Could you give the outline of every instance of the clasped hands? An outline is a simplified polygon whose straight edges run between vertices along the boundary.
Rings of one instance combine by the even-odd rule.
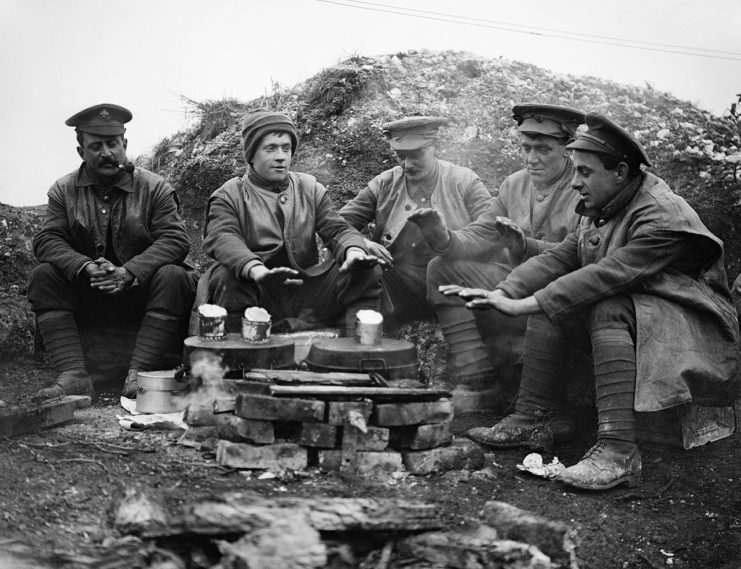
[[[106,294],[117,294],[128,288],[134,281],[134,277],[124,266],[118,267],[103,257],[101,257],[90,263],[84,266],[84,270],[88,277],[91,287],[96,289]]]
[[[268,288],[287,287],[294,287],[301,286],[304,281],[300,278],[300,274],[297,270],[287,267],[277,267],[270,269],[264,265],[259,264],[251,267],[245,276],[261,286]],[[339,268],[339,273],[353,273],[368,269],[381,262],[376,256],[367,254],[360,248],[352,247],[347,250],[345,260]]]
[[[533,295],[522,299],[512,299],[503,291],[499,289],[489,291],[479,288],[469,288],[456,285],[442,285],[437,289],[446,296],[458,295],[466,301],[465,306],[470,309],[486,309],[493,308],[509,316],[516,316],[534,314],[542,311],[537,301]]]

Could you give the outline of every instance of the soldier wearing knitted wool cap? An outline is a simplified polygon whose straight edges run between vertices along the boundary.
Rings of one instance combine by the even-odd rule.
[[[414,221],[414,213],[423,208],[434,208],[451,228],[461,228],[477,218],[486,207],[490,194],[478,176],[471,170],[436,158],[440,128],[449,122],[443,117],[413,116],[383,124],[382,127],[398,163],[396,167],[386,170],[376,177],[339,211],[358,230],[374,223],[372,238],[365,240],[369,250],[380,259],[384,266],[383,283],[385,291],[383,309],[388,323],[392,327],[410,319],[434,318],[434,312],[427,300],[427,265],[437,254]]]
[[[465,283],[469,287],[493,288],[508,275],[516,264],[557,244],[576,227],[579,217],[575,210],[579,196],[568,189],[574,171],[565,146],[573,140],[577,127],[584,122],[584,113],[572,108],[547,104],[523,103],[514,106],[512,110],[517,127],[517,139],[524,168],[507,177],[493,196],[485,212],[474,222],[454,231],[448,229],[434,210],[417,211],[423,231],[441,255],[430,263],[428,271],[428,297],[433,305],[447,344],[446,382],[455,385],[453,399],[458,413],[483,409],[499,413],[510,404],[517,390],[516,364],[520,357],[526,322],[525,318],[510,318],[493,311],[473,313],[466,309],[460,298],[443,294],[438,290],[440,285]]]
[[[474,428],[466,434],[475,441],[492,448],[526,447],[541,450],[572,435],[553,419],[553,400],[566,389],[565,356],[568,346],[579,346],[592,354],[598,423],[597,441],[576,465],[564,469],[557,478],[568,485],[589,490],[605,490],[620,484],[636,485],[641,480],[642,462],[636,439],[636,412],[655,412],[691,402],[707,406],[731,406],[738,392],[739,328],[724,270],[722,242],[705,227],[694,210],[660,178],[640,168],[651,164],[642,146],[628,132],[604,116],[592,112],[586,116],[587,131],[570,144],[575,173],[570,186],[579,197],[577,211],[583,216],[575,232],[557,246],[521,264],[492,291],[455,288],[446,291],[466,299],[470,308],[490,308],[510,316],[528,316],[522,376],[514,412],[490,428]]]
[[[132,397],[137,394],[137,372],[173,367],[179,363],[197,279],[197,272],[185,263],[190,244],[173,188],[158,176],[126,161],[125,126],[133,117],[127,108],[111,104],[99,104],[79,112],[65,122],[77,132],[78,152],[83,162],[78,170],[58,180],[48,192],[49,200],[44,224],[34,240],[34,252],[39,262],[30,275],[28,295],[47,352],[58,376],[53,386],[38,391],[35,398],[43,400],[71,394],[94,394],[94,387],[87,371],[77,323],[116,326],[131,319],[138,324],[138,333],[127,376],[123,382],[123,396]]]
[[[209,197],[203,248],[216,261],[201,279],[195,306],[209,301],[227,309],[227,332],[238,332],[241,328],[241,317],[245,307],[258,306],[265,308],[272,314],[275,331],[291,331],[338,325],[347,335],[354,331],[356,311],[364,308],[379,309],[380,271],[377,258],[369,254],[361,235],[336,213],[325,187],[311,175],[290,171],[291,160],[298,147],[297,130],[289,117],[279,113],[260,111],[246,115],[242,124],[242,139],[245,159],[249,167],[246,176],[229,180]],[[332,252],[332,259],[319,263],[316,234]]]

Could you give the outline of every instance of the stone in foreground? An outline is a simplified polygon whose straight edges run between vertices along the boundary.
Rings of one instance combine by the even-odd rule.
[[[218,443],[216,455],[217,462],[223,466],[240,469],[261,469],[274,470],[285,469],[302,470],[306,468],[308,462],[307,449],[291,443],[283,443],[265,446],[255,446],[243,443],[235,443],[223,440]]]

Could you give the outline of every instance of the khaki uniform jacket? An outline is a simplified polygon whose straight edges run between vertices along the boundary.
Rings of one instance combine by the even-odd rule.
[[[634,302],[637,324],[636,353],[637,370],[635,411],[657,411],[690,402],[711,406],[731,405],[738,390],[739,334],[737,315],[732,305],[724,268],[722,242],[707,230],[693,209],[680,197],[673,193],[663,180],[649,173],[627,187],[595,216],[583,218],[577,230],[556,247],[532,258],[516,269],[498,286],[513,298],[523,298],[533,294],[549,319],[554,322],[562,321],[606,298],[628,293]],[[679,263],[663,267],[655,249],[670,240],[684,239],[689,236],[705,242],[699,250],[702,255],[694,276],[677,268]]]
[[[355,228],[360,229],[375,220],[375,227],[372,233],[372,240],[382,245],[394,254],[394,243],[405,228],[408,216],[421,207],[429,207],[437,210],[442,214],[449,228],[454,229],[462,228],[474,220],[484,211],[491,196],[481,180],[472,170],[438,159],[438,174],[436,186],[432,194],[428,205],[420,206],[409,196],[406,187],[403,169],[398,166],[388,170],[375,177],[354,199],[350,201],[340,210],[340,214]]]
[[[115,256],[140,283],[145,284],[160,267],[170,264],[188,265],[184,262],[191,244],[183,221],[178,213],[175,192],[160,176],[137,167],[133,173],[120,175],[114,187],[120,190],[121,197],[110,203],[95,197],[95,184],[84,164],[77,170],[56,181],[47,194],[49,199],[45,220],[33,243],[34,253],[39,262],[52,264],[62,271],[69,280],[76,280],[84,265],[100,257]],[[110,224],[114,253],[107,251],[107,233]]]
[[[493,260],[507,261],[503,255],[500,236],[494,225],[496,217],[501,216],[509,218],[522,229],[526,237],[526,250],[522,259],[530,258],[557,244],[576,229],[580,216],[575,211],[580,199],[578,192],[571,190],[570,185],[574,171],[572,163],[569,159],[559,177],[549,186],[539,190],[535,188],[526,169],[521,170],[507,177],[498,190],[494,192],[488,208],[475,222],[460,230],[450,232],[450,242],[444,251],[446,255],[458,259],[474,259],[487,257],[493,253],[498,255]]]

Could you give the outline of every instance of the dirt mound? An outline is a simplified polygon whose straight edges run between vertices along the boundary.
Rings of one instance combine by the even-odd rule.
[[[501,59],[484,59],[465,52],[410,52],[374,57],[352,57],[291,88],[276,85],[272,94],[246,102],[230,99],[200,102],[188,101],[194,119],[192,127],[162,140],[149,155],[137,158],[138,164],[165,176],[176,188],[193,243],[191,257],[202,268],[209,264],[200,247],[205,205],[209,195],[230,178],[244,173],[239,124],[248,110],[263,109],[285,112],[296,121],[301,140],[292,168],[313,174],[324,184],[338,207],[356,194],[371,178],[395,164],[380,124],[408,115],[441,115],[450,118],[450,126],[443,130],[442,158],[474,169],[490,189],[496,188],[505,176],[521,167],[510,108],[523,101],[563,104],[604,113],[633,132],[650,153],[655,172],[694,207],[711,230],[725,241],[728,276],[732,281],[741,269],[741,242],[736,233],[741,224],[741,184],[736,173],[741,160],[739,122],[730,112],[720,118],[654,88],[623,85],[593,77],[578,77],[556,74],[532,65]],[[33,264],[29,241],[38,227],[42,208],[14,208],[0,204],[0,236],[0,294],[13,299],[23,297],[28,271]],[[20,325],[19,341],[11,340],[14,347],[28,346],[28,328],[22,320],[26,307],[9,319],[0,316],[0,338],[10,338]]]
[[[701,110],[692,104],[651,88],[623,85],[597,78],[561,75],[527,64],[500,59],[484,59],[464,52],[419,52],[350,58],[289,89],[276,86],[273,94],[247,102],[228,100],[191,104],[198,119],[193,128],[162,141],[150,157],[140,158],[140,163],[166,176],[176,186],[186,215],[200,228],[206,198],[228,178],[244,173],[239,132],[239,120],[249,109],[281,110],[294,118],[302,138],[293,168],[312,173],[328,187],[337,206],[347,202],[375,175],[395,164],[379,125],[406,115],[443,115],[452,121],[443,133],[442,158],[474,169],[491,189],[497,187],[506,176],[520,167],[511,114],[512,105],[525,101],[563,104],[604,113],[629,129],[647,149],[654,163],[653,171],[665,179],[676,192],[686,198],[712,230],[726,242],[729,277],[734,278],[741,268],[741,245],[736,235],[741,188],[736,171],[741,161],[739,123],[730,113],[721,118]]]

